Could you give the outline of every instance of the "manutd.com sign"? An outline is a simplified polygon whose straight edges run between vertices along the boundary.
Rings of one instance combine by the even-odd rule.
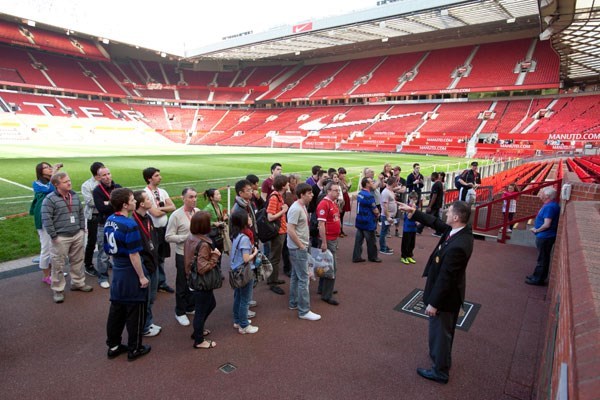
[[[548,134],[548,140],[574,141],[600,141],[600,133],[572,133],[568,134]]]

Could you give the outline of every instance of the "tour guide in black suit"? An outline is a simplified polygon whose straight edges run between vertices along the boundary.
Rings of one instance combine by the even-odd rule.
[[[473,236],[471,227],[468,223],[471,210],[467,203],[460,201],[455,201],[448,210],[445,223],[439,219],[416,210],[404,204],[398,207],[406,211],[411,219],[433,228],[440,232],[444,232],[427,263],[423,276],[427,277],[423,300],[427,306],[425,312],[429,317],[429,350],[433,365],[431,369],[417,368],[417,373],[422,377],[441,383],[447,383],[449,378],[449,370],[451,366],[451,351],[455,329],[460,309],[464,300],[466,283],[465,278],[466,267],[473,250]]]

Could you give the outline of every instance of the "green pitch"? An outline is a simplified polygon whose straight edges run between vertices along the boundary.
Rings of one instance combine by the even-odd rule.
[[[345,167],[356,190],[360,173],[364,167],[371,167],[378,173],[386,162],[401,166],[404,178],[412,169],[412,163],[420,162],[422,173],[426,176],[433,171],[454,171],[465,168],[471,159],[378,153],[330,152],[319,151],[257,148],[211,147],[175,145],[158,148],[143,146],[116,149],[112,147],[45,146],[3,145],[0,157],[0,239],[3,245],[0,249],[0,262],[36,254],[39,250],[39,244],[32,217],[20,215],[28,212],[32,197],[31,184],[35,179],[35,165],[43,160],[52,164],[59,162],[64,164],[63,170],[69,173],[75,190],[79,192],[82,184],[90,176],[89,167],[94,161],[100,161],[110,168],[114,180],[123,186],[138,190],[145,186],[141,172],[144,168],[152,166],[160,169],[163,180],[162,186],[172,197],[180,195],[182,188],[193,185],[200,193],[209,188],[224,188],[251,173],[263,179],[269,175],[269,168],[272,163],[280,162],[283,166],[284,173],[298,173],[305,178],[309,176],[312,165],[318,164],[325,168]],[[222,192],[224,208],[226,206],[227,192]],[[202,198],[198,206],[203,207],[205,202]]]

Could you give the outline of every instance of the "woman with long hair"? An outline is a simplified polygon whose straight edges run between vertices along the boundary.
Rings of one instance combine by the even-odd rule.
[[[50,266],[50,260],[51,238],[47,232],[43,228],[42,224],[41,209],[43,201],[47,195],[55,190],[54,186],[50,181],[51,176],[60,169],[64,165],[60,163],[53,166],[46,162],[42,162],[36,165],[36,179],[33,183],[34,198],[31,205],[29,214],[34,216],[34,222],[40,241],[41,249],[39,259],[39,267],[43,273],[42,282],[51,285]]]
[[[213,239],[216,247],[223,253],[229,253],[231,246],[229,238],[228,217],[227,213],[223,211],[220,203],[222,198],[219,189],[210,188],[204,192],[203,196],[208,202],[204,210],[210,213],[211,226],[212,228],[209,236]]]
[[[246,263],[250,262],[254,270],[254,260],[259,250],[254,246],[250,239],[243,231],[249,226],[249,215],[245,210],[240,209],[231,215],[231,232],[233,241],[231,252],[231,269],[235,270]],[[252,334],[258,332],[258,327],[251,325],[251,320],[248,320],[248,309],[252,294],[254,279],[251,279],[244,287],[234,289],[233,316],[234,326],[240,334]]]
[[[221,254],[217,248],[213,249],[211,245],[212,240],[207,236],[211,229],[210,214],[205,211],[198,211],[192,217],[190,223],[190,233],[184,245],[184,265],[186,277],[191,274],[191,265],[198,247],[197,266],[197,272],[202,275],[217,267]],[[205,323],[208,317],[216,306],[216,302],[213,290],[194,290],[190,288],[193,292],[195,308],[194,319],[193,323],[194,331],[192,335],[195,349],[209,349],[216,346],[216,342],[204,338],[212,332],[205,328]]]

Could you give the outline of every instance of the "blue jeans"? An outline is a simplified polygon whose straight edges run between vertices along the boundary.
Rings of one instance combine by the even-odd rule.
[[[384,251],[388,250],[386,239],[388,233],[391,225],[387,225],[386,222],[386,218],[383,214],[380,218],[382,224],[381,227],[380,235],[379,240],[380,251]]]
[[[252,296],[252,293],[254,280],[252,279],[245,287],[239,288],[234,289],[233,315],[234,323],[239,325],[242,328],[248,327],[249,323],[247,315],[248,311],[248,304]]]
[[[310,311],[309,281],[308,268],[308,250],[291,249],[290,247],[289,251],[291,266],[290,292],[289,299],[289,307],[298,307],[298,315],[304,315]]]
[[[158,270],[156,270],[147,276],[150,282],[149,284],[148,297],[147,309],[146,316],[146,323],[143,332],[148,332],[152,324],[153,326],[153,318],[152,309],[157,293],[159,276]]]
[[[105,240],[104,235],[104,223],[99,223],[97,231],[97,243],[98,251],[96,263],[95,268],[98,274],[98,283],[109,280],[108,270],[110,266],[110,260],[109,256],[105,253],[103,245]]]

